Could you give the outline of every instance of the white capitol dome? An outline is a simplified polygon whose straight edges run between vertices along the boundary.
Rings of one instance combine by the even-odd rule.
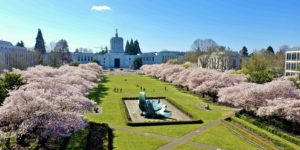
[[[122,37],[118,37],[118,31],[116,28],[116,33],[114,38],[113,36],[110,40],[110,49],[109,53],[124,53],[123,40],[123,38]]]

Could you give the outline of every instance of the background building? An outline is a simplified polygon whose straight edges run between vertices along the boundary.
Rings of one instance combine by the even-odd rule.
[[[24,69],[30,66],[36,65],[35,64],[35,53],[32,51],[30,51],[23,47],[20,47],[12,45],[12,43],[5,41],[0,40],[0,68],[1,72],[3,69],[9,69],[13,68]]]
[[[107,53],[103,54],[89,53],[77,52],[79,53],[73,53],[72,56],[73,61],[79,62],[84,64],[87,63],[94,61],[92,60],[97,60],[101,66],[105,67],[106,68],[133,68],[133,64],[135,59],[137,58],[141,58],[142,60],[142,64],[158,64],[167,62],[170,59],[179,59],[185,55],[185,53],[183,52],[170,51],[152,52],[133,55],[126,54],[124,51],[123,38],[118,36],[117,30],[114,38],[113,36],[110,40],[110,48]]]
[[[182,58],[186,53],[184,52],[170,51],[164,50],[160,52],[152,52],[139,54],[138,57],[140,57],[142,60],[142,64],[158,64],[165,63],[169,60],[178,60]]]
[[[207,55],[203,55],[199,57],[198,58],[198,66],[201,67],[209,69],[215,69],[221,71],[229,70],[232,69],[237,70],[241,68],[242,57],[238,52],[230,51],[219,51],[217,52],[212,52],[211,54]]]
[[[300,72],[300,50],[289,50],[285,52],[285,76],[294,76],[299,74]]]

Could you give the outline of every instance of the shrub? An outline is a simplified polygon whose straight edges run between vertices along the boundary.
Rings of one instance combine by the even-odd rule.
[[[72,66],[79,66],[80,64],[80,62],[73,62],[68,65]]]
[[[255,125],[256,126],[265,130],[281,137],[287,140],[288,141],[289,141],[300,146],[300,139],[297,138],[292,136],[277,129],[271,127],[264,123],[260,122],[255,119],[250,118],[244,115],[241,115],[239,114],[235,116],[246,121]]]
[[[237,123],[250,130],[265,138],[269,140],[274,144],[285,149],[291,150],[296,148],[294,147],[289,144],[285,142],[280,140],[280,139],[268,132],[260,129],[257,127],[248,123],[249,122],[246,122],[238,118],[234,117],[231,118],[231,120],[236,123]]]
[[[5,99],[5,98],[9,96],[8,92],[9,90],[18,89],[20,86],[25,84],[25,82],[23,78],[22,79],[21,74],[13,73],[9,72],[5,72],[3,76],[3,77],[0,78],[0,104],[1,106]]]

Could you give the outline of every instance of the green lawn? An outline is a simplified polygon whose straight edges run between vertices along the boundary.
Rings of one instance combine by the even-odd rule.
[[[175,87],[171,84],[157,80],[153,78],[142,76],[133,73],[131,74],[106,74],[104,80],[99,84],[98,88],[92,90],[88,97],[97,101],[102,108],[102,114],[97,114],[89,113],[84,117],[88,120],[100,123],[107,123],[111,126],[117,126],[124,127],[141,131],[151,133],[169,136],[172,137],[180,137],[204,125],[229,114],[233,110],[229,107],[210,104],[211,111],[204,110],[203,105],[210,101],[195,95],[191,94]],[[182,125],[149,126],[139,127],[130,127],[126,125],[125,111],[122,105],[121,97],[137,97],[141,88],[136,86],[139,85],[146,89],[147,96],[163,96],[182,106],[184,110],[190,113],[196,119],[200,119],[204,121],[204,124]],[[155,149],[167,142],[166,141],[142,135],[139,135],[122,131],[115,130],[114,147],[124,149]],[[247,147],[256,149],[251,145],[225,129],[225,131],[221,131],[221,133],[209,131],[209,133],[211,132],[212,139],[205,140],[206,138],[202,139],[205,141],[212,142],[212,144],[217,146],[225,140],[225,145],[219,145],[231,149],[229,148],[234,148],[234,145],[230,145],[236,141],[229,141],[224,137],[232,137],[232,140],[239,141],[239,145],[244,148]],[[116,88],[122,89],[122,93],[116,93],[112,90]],[[193,149],[193,146],[188,146],[184,149]],[[181,149],[181,147],[185,147],[185,145],[181,145],[176,149]],[[219,135],[227,140],[218,138]],[[214,142],[213,138],[220,139]],[[166,86],[167,90],[164,90]],[[216,129],[222,128],[220,127]]]
[[[256,146],[248,142],[237,135],[225,127],[221,125],[214,126],[216,127],[211,128],[204,133],[192,139],[193,141],[198,142],[205,144],[212,145],[222,148],[229,149],[234,149],[239,150],[241,149],[246,150],[250,150],[259,149]]]
[[[204,148],[200,148],[193,146],[185,144],[181,144],[183,145],[180,145],[172,149],[173,150],[206,150]]]
[[[131,133],[124,131],[119,131],[117,130],[114,132],[115,136],[114,145],[114,149],[121,150],[153,150],[159,148],[159,147],[164,145],[167,144],[167,141],[160,139],[155,138],[147,136]]]
[[[126,126],[126,119],[124,116],[124,110],[121,105],[121,97],[137,97],[140,91],[140,88],[136,86],[137,84],[141,86],[146,89],[147,96],[163,96],[173,100],[175,102],[182,106],[186,110],[192,114],[195,118],[203,120],[205,124],[217,119],[229,113],[230,108],[224,106],[220,106],[212,105],[209,107],[213,110],[209,111],[205,110],[202,106],[207,103],[203,99],[189,93],[184,92],[178,89],[172,85],[168,83],[162,82],[152,78],[148,77],[140,76],[135,74],[119,75],[112,74],[104,76],[106,77],[102,84],[100,84],[98,88],[91,92],[90,98],[95,99],[100,102],[100,106],[103,108],[103,112],[101,115],[88,113],[86,116],[87,119],[92,121],[101,123],[103,122],[112,125],[122,126]],[[133,127],[136,129],[148,132],[166,135],[175,137],[179,137],[203,125],[204,124],[198,124],[194,125],[182,125],[164,126],[142,127]],[[122,88],[122,93],[116,93],[112,90],[115,88]],[[165,87],[168,89],[165,92]],[[163,133],[160,131],[164,131]],[[95,94],[100,93],[102,94]]]

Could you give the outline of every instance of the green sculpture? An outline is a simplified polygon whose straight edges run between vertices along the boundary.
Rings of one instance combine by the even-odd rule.
[[[146,93],[144,92],[140,92],[139,97],[139,107],[141,111],[141,115],[149,118],[153,118],[170,117],[171,115],[171,111],[166,110],[167,106],[164,104],[160,103],[160,101],[152,100],[147,100],[146,97]]]

